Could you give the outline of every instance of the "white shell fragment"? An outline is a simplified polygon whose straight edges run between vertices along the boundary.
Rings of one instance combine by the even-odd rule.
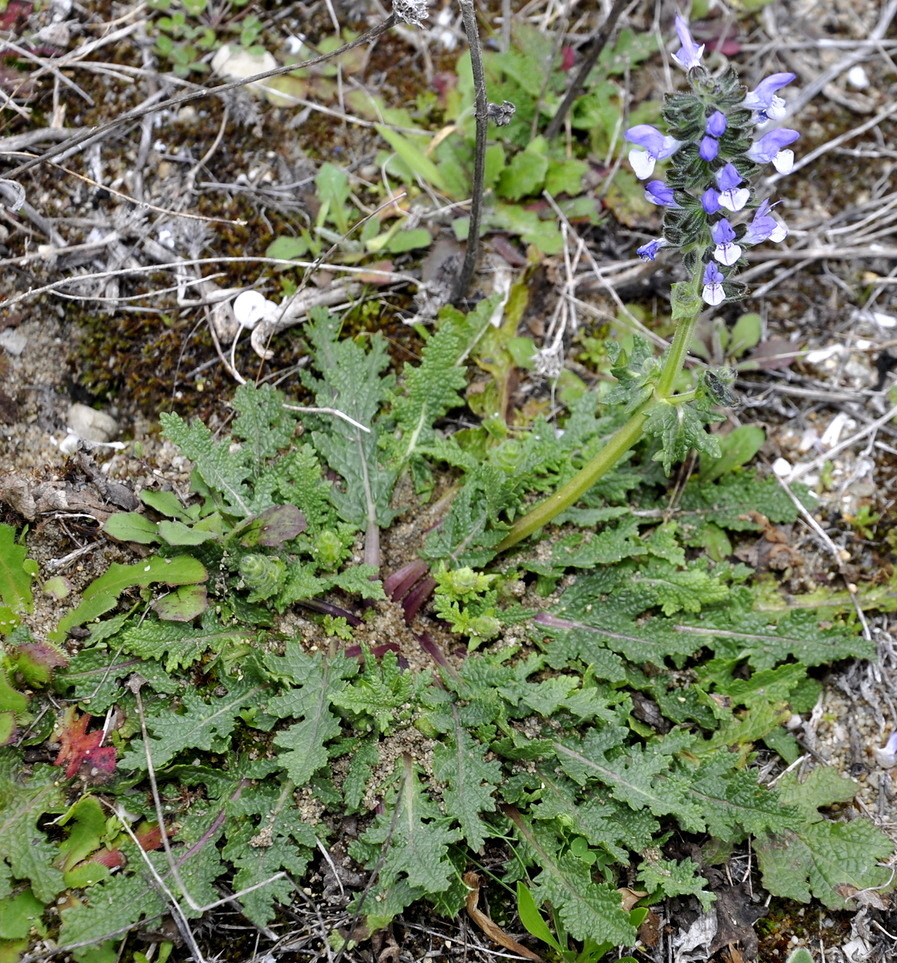
[[[241,326],[247,329],[253,329],[261,320],[273,320],[279,310],[279,305],[263,296],[260,292],[253,290],[247,290],[239,294],[235,300],[233,306],[234,317]]]

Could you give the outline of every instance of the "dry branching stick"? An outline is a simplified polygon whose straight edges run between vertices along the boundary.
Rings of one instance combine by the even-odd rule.
[[[475,97],[476,138],[470,216],[465,256],[452,296],[453,303],[457,304],[466,294],[472,279],[479,251],[479,237],[485,178],[485,154],[489,110],[476,14],[473,5],[473,0],[459,0],[465,30],[470,51]]]
[[[629,0],[616,0],[611,10],[598,33],[587,57],[568,89],[563,101],[548,126],[545,133],[546,139],[551,140],[559,133],[561,126],[575,99],[582,91],[590,73],[607,43],[616,23]]]

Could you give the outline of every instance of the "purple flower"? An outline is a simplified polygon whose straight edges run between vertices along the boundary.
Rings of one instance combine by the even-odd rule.
[[[715,111],[707,120],[705,129],[706,134],[718,138],[727,130],[727,117],[720,111]]]
[[[721,210],[720,197],[719,192],[709,187],[701,196],[701,203],[704,210],[708,215],[715,214]]]
[[[712,261],[706,265],[703,277],[702,299],[709,305],[719,305],[725,298],[725,293],[723,287],[724,276]]]
[[[704,160],[709,162],[715,159],[719,152],[719,142],[712,136],[704,136],[700,142],[699,151],[699,156]]]
[[[653,180],[646,185],[645,194],[646,199],[651,203],[661,206],[675,208],[680,207],[675,201],[673,189],[669,187],[661,180]]]
[[[681,44],[681,48],[678,52],[671,55],[673,60],[686,71],[699,66],[704,50],[704,45],[697,46],[690,33],[688,23],[680,14],[675,17],[675,28]]]
[[[750,197],[750,190],[738,187],[744,180],[732,163],[727,163],[716,175],[717,183],[720,189],[718,199],[719,205],[732,212],[737,212],[743,209]]]
[[[632,127],[623,134],[626,139],[644,149],[643,151],[632,149],[629,154],[629,160],[638,178],[643,179],[650,176],[653,171],[656,161],[670,157],[683,143],[674,138],[663,134],[653,126],[644,124]]]
[[[727,266],[733,265],[741,256],[743,248],[735,242],[735,232],[726,218],[722,218],[714,223],[711,227],[711,236],[716,246],[712,256],[719,262]]]
[[[776,120],[783,119],[785,112],[785,101],[776,95],[776,91],[790,83],[795,79],[796,75],[792,73],[776,73],[766,78],[752,91],[747,94],[741,106],[758,112],[757,123],[763,123],[770,119]]]
[[[785,238],[788,233],[787,227],[771,213],[771,206],[768,200],[764,200],[757,210],[742,239],[743,243],[753,245],[766,240],[770,240],[777,243]]]
[[[787,173],[793,168],[794,151],[782,149],[798,139],[800,135],[797,131],[786,128],[780,128],[767,133],[752,145],[745,155],[756,163],[771,163],[781,173]]]
[[[658,251],[670,243],[664,238],[659,238],[646,243],[637,249],[638,256],[644,260],[651,261],[655,260]]]

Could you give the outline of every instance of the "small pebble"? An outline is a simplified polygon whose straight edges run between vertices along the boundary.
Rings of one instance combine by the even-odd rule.
[[[867,89],[870,84],[868,76],[864,68],[860,65],[856,65],[848,71],[846,77],[849,84],[856,89],[861,90]]]
[[[15,329],[8,328],[0,332],[0,347],[4,348],[11,354],[15,356],[20,356],[24,351],[27,344],[27,339],[25,335]]]
[[[116,420],[108,414],[85,405],[76,403],[70,406],[67,415],[67,424],[71,432],[83,440],[101,443],[109,442],[119,434],[119,426]]]
[[[787,477],[792,472],[792,467],[786,458],[779,457],[773,462],[772,469],[775,475],[779,477]]]

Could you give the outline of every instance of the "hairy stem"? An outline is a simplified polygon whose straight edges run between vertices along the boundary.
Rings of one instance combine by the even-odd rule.
[[[541,528],[573,504],[616,465],[623,456],[641,440],[647,415],[659,404],[669,404],[674,393],[676,382],[683,368],[697,319],[701,312],[701,302],[698,296],[703,266],[698,260],[691,281],[676,286],[681,290],[681,297],[677,298],[678,291],[674,289],[674,317],[677,316],[677,300],[679,305],[678,325],[651,398],[641,404],[624,425],[614,433],[591,460],[570,480],[516,521],[497,548],[500,553],[509,549]],[[686,315],[681,313],[684,305],[691,305],[691,309]]]
[[[464,260],[451,299],[455,304],[465,296],[472,280],[479,252],[480,227],[485,177],[485,159],[488,119],[488,105],[485,76],[482,61],[480,40],[474,7],[472,0],[459,0],[465,30],[470,51],[475,95],[475,110],[476,130],[474,167],[469,227]]]

